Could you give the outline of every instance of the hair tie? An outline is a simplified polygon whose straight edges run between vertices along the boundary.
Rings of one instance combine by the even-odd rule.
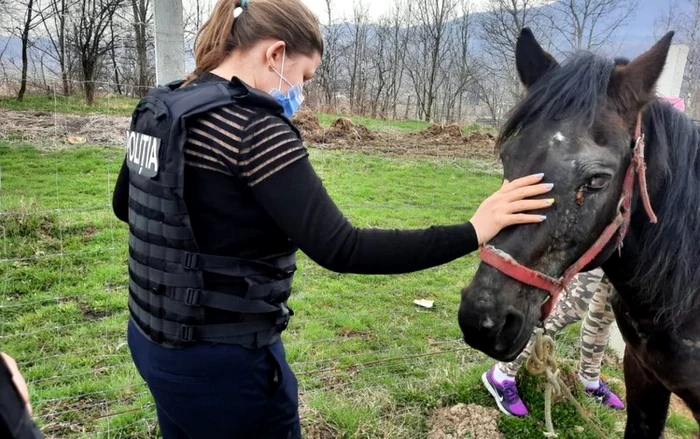
[[[243,7],[244,8],[248,5],[249,1],[250,0],[241,0],[241,6],[235,8],[233,12],[234,19],[239,17],[243,11]]]

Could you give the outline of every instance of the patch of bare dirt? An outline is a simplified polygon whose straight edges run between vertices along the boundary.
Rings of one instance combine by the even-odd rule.
[[[321,126],[318,117],[314,112],[307,110],[301,110],[292,117],[292,121],[302,134],[302,138],[306,141],[315,143],[324,141],[324,130]]]
[[[41,417],[44,423],[42,431],[47,437],[65,437],[77,434],[81,434],[90,433],[93,427],[84,421],[109,413],[109,401],[103,398],[93,398],[89,396],[77,395],[73,398],[52,402],[50,406],[40,407],[36,417]]]
[[[431,143],[449,143],[462,142],[464,136],[459,125],[457,124],[443,125],[434,123],[427,129],[415,133],[415,135],[422,138]]]
[[[361,331],[345,328],[341,328],[338,332],[339,336],[346,338],[354,338],[369,339],[374,338],[373,333],[366,331]]]
[[[21,141],[33,144],[43,148],[62,147],[85,144],[98,145],[120,145],[124,143],[125,133],[130,123],[130,117],[96,114],[74,114],[54,113],[42,111],[20,111],[0,110],[0,140],[9,141]]]
[[[93,308],[88,304],[84,302],[80,301],[79,305],[81,312],[85,319],[90,321],[94,321],[102,319],[110,315],[110,313],[105,310],[97,310]]]
[[[491,133],[474,132],[464,135],[458,125],[434,125],[423,131],[408,133],[400,130],[375,132],[346,118],[338,118],[327,130],[322,127],[315,113],[307,110],[295,114],[292,120],[299,129],[305,142],[319,149],[358,152],[389,157],[475,159],[496,164],[498,155],[494,152],[495,139]],[[70,114],[41,111],[24,111],[0,110],[0,141],[20,141],[33,144],[42,149],[73,148],[84,145],[123,146],[125,133],[130,123],[130,118],[123,116],[92,114]]]
[[[485,133],[474,131],[465,136],[464,141],[466,145],[467,151],[476,156],[491,157],[495,156],[495,144],[496,140],[494,135],[490,133]]]
[[[428,439],[461,439],[467,437],[471,439],[499,439],[503,437],[498,429],[497,422],[499,414],[498,410],[493,408],[489,408],[474,404],[459,404],[455,406],[447,408],[440,408],[434,412],[428,421],[428,425],[431,429],[428,435]]]
[[[325,134],[325,141],[330,142],[338,140],[343,140],[349,142],[364,141],[375,140],[378,136],[363,125],[353,123],[350,119],[344,118],[340,118],[335,120]]]

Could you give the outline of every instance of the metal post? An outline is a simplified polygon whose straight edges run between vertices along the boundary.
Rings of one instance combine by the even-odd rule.
[[[183,9],[182,0],[154,0],[155,45],[156,67],[156,85],[162,85],[184,78],[184,40]]]
[[[682,84],[686,66],[686,63],[689,51],[689,46],[682,44],[676,44],[671,46],[663,72],[657,83],[657,90],[660,95],[666,97],[680,97]]]

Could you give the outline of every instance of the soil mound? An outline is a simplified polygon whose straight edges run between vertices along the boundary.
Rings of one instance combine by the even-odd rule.
[[[361,124],[354,124],[349,118],[339,118],[332,123],[330,129],[326,131],[326,136],[325,134],[326,141],[343,140],[350,142],[356,141],[375,140],[377,135]]]
[[[428,128],[417,133],[420,137],[432,142],[439,143],[462,141],[463,137],[464,137],[460,127],[458,124],[443,125],[439,124],[433,124]]]
[[[291,120],[300,131],[304,140],[314,143],[324,141],[324,131],[315,112],[307,110],[303,110],[294,115]]]
[[[493,134],[489,133],[483,133],[474,131],[465,136],[464,141],[466,144],[468,150],[481,156],[491,156],[495,154],[495,144],[496,140]]]

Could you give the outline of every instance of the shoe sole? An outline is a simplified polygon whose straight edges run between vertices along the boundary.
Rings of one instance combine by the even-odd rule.
[[[501,412],[508,416],[516,417],[521,418],[527,416],[525,415],[519,416],[514,414],[510,412],[501,404],[499,395],[496,389],[492,386],[487,377],[488,371],[483,373],[481,378],[484,385],[494,399],[497,405]]]

